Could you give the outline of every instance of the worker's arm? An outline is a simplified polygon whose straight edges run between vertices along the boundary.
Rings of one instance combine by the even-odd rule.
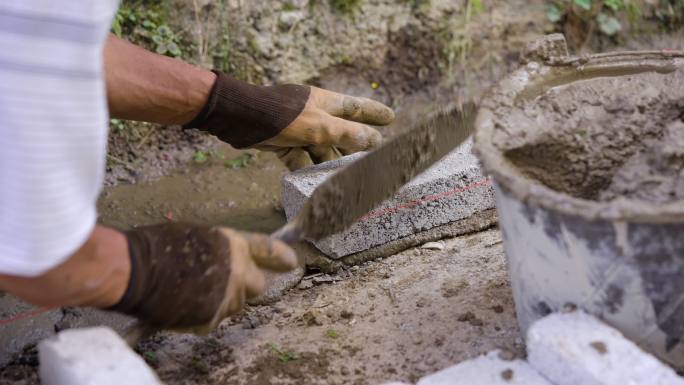
[[[97,225],[87,240],[67,261],[37,277],[24,277],[0,274],[0,288],[36,305],[49,307],[66,306],[91,306],[105,308],[116,304],[123,294],[127,286],[130,273],[130,263],[125,236],[118,231]]]
[[[328,160],[334,147],[344,153],[368,150],[381,142],[381,134],[366,124],[387,125],[395,118],[392,110],[380,103],[369,99],[339,94],[314,87],[297,85],[255,86],[235,79],[225,74],[199,68],[178,60],[152,53],[110,34],[105,45],[105,69],[109,109],[112,117],[169,124],[179,124],[206,131],[239,148],[251,147],[274,151],[284,156],[294,149],[304,148],[317,160]]]
[[[63,306],[91,306],[115,310],[135,316],[148,325],[160,328],[179,328],[207,331],[216,326],[223,318],[240,310],[246,299],[259,295],[265,288],[263,270],[286,271],[296,267],[297,261],[294,252],[282,242],[261,235],[239,232],[229,229],[176,223],[138,228],[125,233],[98,225],[84,244],[65,262],[37,277],[27,277],[0,275],[0,288],[36,305],[52,307]]]

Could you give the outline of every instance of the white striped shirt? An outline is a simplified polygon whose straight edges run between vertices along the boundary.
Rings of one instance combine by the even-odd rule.
[[[23,276],[36,276],[62,263],[83,244],[93,230],[96,219],[96,201],[101,188],[105,166],[108,115],[104,80],[102,49],[119,0],[0,0],[0,273]]]

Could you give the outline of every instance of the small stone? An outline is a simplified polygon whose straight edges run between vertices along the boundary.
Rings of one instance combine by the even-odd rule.
[[[340,317],[345,319],[349,319],[353,318],[354,314],[350,311],[345,309],[340,312]]]
[[[305,290],[310,289],[314,287],[314,283],[310,280],[306,279],[308,280],[302,280],[297,287],[300,290]]]
[[[593,348],[602,355],[607,353],[608,351],[606,344],[600,341],[595,341],[590,343],[590,346]]]
[[[504,380],[509,381],[511,381],[513,378],[514,373],[512,369],[507,369],[501,372],[501,376]]]
[[[314,277],[312,280],[314,284],[318,285],[328,283],[333,283],[335,280],[332,276],[328,275],[324,275],[322,276]]]
[[[421,249],[430,250],[436,250],[441,251],[445,249],[445,245],[444,243],[440,241],[441,242],[429,242],[424,244],[420,247]]]

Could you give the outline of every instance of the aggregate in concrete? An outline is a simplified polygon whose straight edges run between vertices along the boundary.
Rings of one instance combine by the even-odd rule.
[[[684,378],[678,377],[674,370],[642,350],[616,330],[583,312],[577,311],[571,313],[553,314],[534,323],[527,332],[528,360],[533,367],[556,385],[620,385],[624,384],[643,385],[684,385]]]
[[[521,360],[501,360],[499,351],[494,351],[485,355],[461,363],[425,377],[420,380],[417,385],[533,385],[552,385],[526,362]]]
[[[162,385],[152,369],[148,367],[143,359],[129,348],[127,344],[111,329],[104,327],[82,329],[73,329],[61,332],[55,336],[39,344],[40,377],[42,385],[115,385],[128,384],[151,385]]]
[[[494,197],[492,188],[487,178],[482,174],[475,156],[471,153],[472,141],[468,141],[456,149],[439,162],[400,189],[395,195],[345,231],[328,237],[314,243],[316,247],[333,259],[337,259],[366,250],[450,223],[468,218],[477,213],[494,208]],[[307,168],[286,175],[283,180],[282,200],[288,220],[293,219],[316,187],[332,174],[365,154],[356,154]]]

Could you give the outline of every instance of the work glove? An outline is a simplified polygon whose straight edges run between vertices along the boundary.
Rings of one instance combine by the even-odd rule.
[[[262,293],[265,287],[264,270],[280,272],[291,270],[297,266],[297,259],[294,251],[282,242],[260,234],[241,232],[225,228],[175,223],[170,223],[139,228],[126,232],[131,260],[131,275],[128,287],[120,303],[109,309],[137,317],[144,327],[152,329],[170,329],[205,334],[212,330],[226,317],[241,310],[246,300]]]
[[[382,138],[379,132],[365,124],[386,125],[393,121],[394,113],[389,107],[370,99],[345,95],[310,86],[296,85],[258,86],[240,81],[215,70],[217,77],[207,102],[202,111],[183,128],[197,128],[210,133],[237,148],[253,148],[274,152],[292,169],[337,158],[341,155],[372,149],[381,143]]]

